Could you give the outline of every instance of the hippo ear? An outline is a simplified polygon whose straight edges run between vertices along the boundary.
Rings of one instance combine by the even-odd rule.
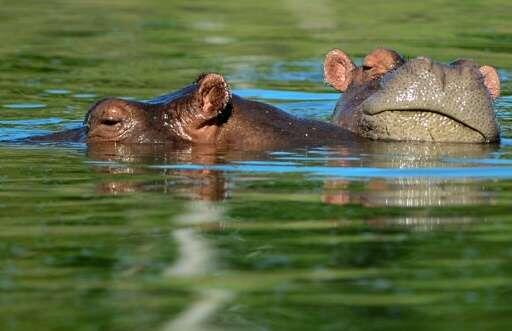
[[[344,92],[350,84],[353,78],[353,71],[356,67],[355,65],[349,57],[349,56],[342,51],[338,49],[333,49],[325,55],[324,66],[324,80],[330,85],[334,88],[339,91]]]
[[[379,76],[400,66],[404,63],[404,61],[400,54],[392,50],[383,48],[376,48],[365,57],[363,61],[363,69],[368,69],[372,71],[373,76]]]
[[[231,97],[229,86],[222,75],[214,73],[207,73],[199,76],[196,82],[198,86],[197,97],[198,95],[201,106],[201,114],[206,120],[211,119],[219,115],[226,107]]]
[[[483,75],[484,80],[484,84],[489,92],[489,93],[493,99],[496,99],[500,94],[500,82],[498,74],[495,68],[491,66],[485,65],[479,68],[480,73]]]

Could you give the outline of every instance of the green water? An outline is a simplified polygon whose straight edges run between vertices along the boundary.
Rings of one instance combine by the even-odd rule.
[[[327,119],[338,96],[322,83],[321,62],[325,51],[338,46],[357,58],[379,45],[394,48],[409,57],[427,55],[443,62],[465,57],[498,67],[502,82],[502,95],[495,103],[504,138],[499,146],[372,143],[357,145],[341,141],[339,146],[260,152],[213,150],[202,147],[173,151],[161,146],[113,146],[0,144],[0,330],[410,330],[508,330],[512,325],[512,81],[512,3],[508,1],[277,1],[70,1],[0,0],[0,139],[15,139],[79,126],[85,111],[93,101],[107,95],[144,99],[182,87],[203,71],[223,72],[240,95],[271,103],[299,116]]]

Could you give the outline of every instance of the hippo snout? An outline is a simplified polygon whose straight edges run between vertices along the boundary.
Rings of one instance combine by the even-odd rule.
[[[492,100],[483,82],[483,78],[477,68],[470,65],[451,66],[432,62],[429,58],[420,57],[411,60],[398,69],[385,75],[381,81],[379,89],[362,104],[363,115],[373,116],[387,112],[407,111],[434,113],[446,119],[442,123],[454,122],[480,134],[482,142],[492,142],[497,140],[499,131],[492,105]]]

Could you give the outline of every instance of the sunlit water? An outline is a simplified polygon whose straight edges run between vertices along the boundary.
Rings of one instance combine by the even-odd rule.
[[[511,293],[512,267],[512,118],[510,32],[488,32],[509,22],[506,1],[483,9],[458,5],[430,8],[432,12],[402,3],[399,8],[377,8],[386,24],[398,19],[414,27],[395,30],[404,40],[391,39],[392,31],[375,29],[365,16],[369,3],[352,2],[352,14],[339,27],[330,5],[341,13],[345,7],[330,2],[276,1],[241,6],[227,0],[216,9],[208,2],[173,3],[154,1],[147,5],[133,1],[107,5],[96,1],[78,1],[73,4],[48,2],[19,3],[7,1],[0,13],[1,56],[0,153],[0,330],[394,330],[399,329],[452,330],[508,330],[512,324]],[[109,95],[145,100],[194,80],[199,71],[223,71],[238,95],[272,104],[298,116],[327,120],[339,96],[322,83],[321,64],[323,52],[339,45],[339,38],[356,55],[382,40],[412,56],[429,55],[444,60],[454,57],[473,57],[498,66],[504,94],[495,103],[503,137],[501,145],[434,144],[370,142],[255,152],[195,147],[177,150],[161,146],[87,146],[83,144],[19,144],[16,139],[79,127],[87,107],[98,98]],[[453,25],[443,25],[423,35],[419,31],[425,22],[446,22],[433,13],[437,10],[470,12],[466,15],[452,15]],[[359,27],[352,38],[374,34],[357,42],[342,32],[352,25]],[[477,29],[474,23],[482,15],[488,19],[485,32]],[[243,12],[261,12],[250,19]]]

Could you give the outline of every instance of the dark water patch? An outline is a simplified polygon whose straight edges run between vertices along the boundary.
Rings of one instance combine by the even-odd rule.
[[[59,257],[58,262],[53,264],[54,266],[61,267],[68,267],[91,268],[91,267],[98,268],[111,268],[117,263],[116,259],[111,257],[98,255],[95,254],[89,250],[84,250],[83,248],[79,248],[79,252],[76,254],[69,254],[63,255],[67,252],[58,252],[64,256]]]
[[[268,201],[253,201],[242,204],[238,203],[233,205],[230,211],[230,216],[235,219],[240,219],[268,221],[275,222],[273,221],[286,220],[290,221],[297,220],[316,220],[325,219],[329,220],[356,219],[361,219],[370,218],[373,216],[380,215],[383,211],[389,217],[399,215],[403,215],[404,211],[399,208],[385,208],[363,209],[355,205],[348,205],[342,206],[325,204],[320,202]],[[298,206],[301,206],[300,213],[296,213]],[[276,213],[279,209],[280,213]],[[285,208],[281,207],[288,206]]]
[[[61,38],[59,37],[68,38],[85,38],[96,37],[101,36],[105,34],[105,30],[90,30],[70,29],[61,29],[55,30],[44,31],[42,35],[53,38]]]
[[[68,71],[70,67],[74,68],[85,67],[93,67],[98,65],[103,61],[99,58],[87,57],[76,57],[57,55],[46,54],[28,53],[19,52],[21,53],[13,54],[6,56],[0,65],[7,71],[40,73],[64,73]]]
[[[456,47],[460,49],[481,51],[497,53],[504,53],[506,54],[511,52],[512,51],[512,47],[509,43],[499,44],[481,42],[474,42],[471,44],[459,44],[453,45]]]
[[[458,36],[463,39],[473,38],[480,39],[488,40],[488,41],[496,43],[512,43],[512,33],[511,33],[492,31],[493,32],[489,32],[467,33],[459,33]]]
[[[455,49],[465,50],[482,51],[492,53],[508,53],[512,48],[508,42],[498,42],[479,39],[473,39],[469,41],[466,39],[450,39],[428,40],[423,39],[419,40],[410,39],[412,40],[407,40],[408,43],[419,47],[430,49],[435,49],[439,50],[450,49],[457,48]]]
[[[146,30],[155,30],[159,31],[161,30],[166,31],[175,29],[179,27],[178,23],[176,21],[167,19],[165,20],[150,20],[146,21],[142,24],[142,28]]]

